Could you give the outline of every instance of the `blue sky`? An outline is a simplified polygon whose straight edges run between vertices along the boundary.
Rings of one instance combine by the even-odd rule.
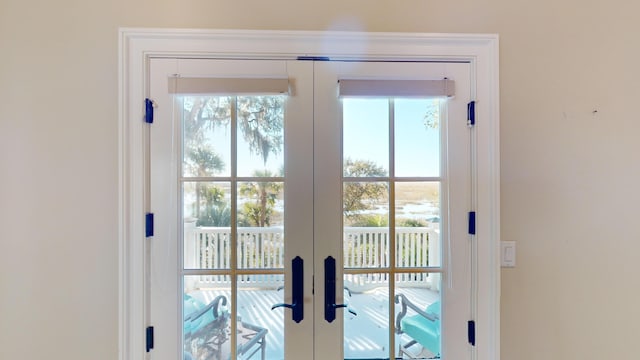
[[[395,104],[395,128],[396,176],[439,176],[439,152],[440,146],[438,129],[427,128],[424,124],[424,117],[429,109],[437,109],[438,99],[396,99]],[[373,161],[388,170],[389,158],[388,154],[389,144],[389,103],[387,99],[364,99],[351,98],[343,100],[343,130],[343,148],[344,156],[353,159],[360,159]]]
[[[438,99],[395,99],[395,128],[396,176],[439,176],[439,158],[440,154],[439,129],[427,128],[424,124],[424,118],[429,109],[438,109]],[[349,157],[354,160],[367,160],[372,161],[388,170],[389,164],[389,101],[384,98],[345,98],[343,102],[343,146],[344,158]],[[250,153],[242,135],[238,134],[238,150],[239,176],[251,176],[253,170],[265,168],[261,157]],[[209,133],[208,137],[215,150],[225,161],[225,170],[220,176],[228,176],[230,169],[230,128],[218,127],[214,133]],[[282,153],[278,155],[270,155],[266,168],[276,174],[282,165],[284,157]]]

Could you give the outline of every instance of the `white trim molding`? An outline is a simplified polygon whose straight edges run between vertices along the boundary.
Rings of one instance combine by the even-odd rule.
[[[148,91],[148,60],[153,57],[204,58],[289,59],[322,57],[337,60],[470,62],[472,71],[472,96],[476,101],[476,133],[477,149],[475,153],[477,180],[475,187],[476,200],[474,206],[478,221],[476,228],[477,256],[476,315],[476,343],[474,360],[500,360],[500,277],[499,246],[500,242],[499,125],[499,85],[498,36],[489,34],[441,34],[283,31],[143,29],[124,28],[119,30],[119,300],[119,360],[135,360],[145,358],[145,332],[146,324],[145,273],[145,246],[144,215],[147,210],[148,192],[145,177],[148,164],[147,133],[144,121],[144,100]]]

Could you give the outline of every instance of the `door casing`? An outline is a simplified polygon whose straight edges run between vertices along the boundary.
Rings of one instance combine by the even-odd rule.
[[[499,195],[499,104],[498,77],[498,39],[496,35],[457,35],[402,33],[315,32],[207,30],[120,29],[119,94],[119,360],[138,359],[145,355],[146,302],[145,295],[145,241],[144,214],[148,212],[149,192],[145,179],[145,172],[148,167],[147,126],[144,122],[144,100],[148,95],[148,60],[153,57],[190,57],[295,59],[299,57],[326,57],[343,60],[416,61],[462,61],[471,63],[472,79],[472,96],[476,101],[476,120],[472,155],[475,165],[476,180],[472,185],[475,198],[470,210],[478,213],[475,240],[476,261],[474,265],[477,276],[475,294],[476,350],[473,357],[483,360],[499,359],[500,340]]]

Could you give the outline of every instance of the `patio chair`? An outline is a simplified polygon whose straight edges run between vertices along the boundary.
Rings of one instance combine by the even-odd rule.
[[[196,352],[207,352],[212,356],[205,356],[205,358],[214,358],[220,359],[221,345],[228,340],[229,335],[228,331],[229,313],[226,307],[227,301],[226,297],[222,295],[217,296],[211,303],[207,304],[184,293],[184,319],[185,359],[189,358],[187,355],[197,358],[202,358]]]
[[[413,303],[403,294],[398,294],[395,298],[395,303],[401,303],[401,311],[397,314],[395,332],[400,335],[404,333],[413,339],[405,344],[399,343],[399,356],[401,359],[404,353],[411,358],[416,358],[416,351],[412,352],[408,350],[411,346],[418,344],[431,353],[434,358],[440,358],[440,353],[441,345],[440,341],[441,335],[440,312],[440,300],[431,304],[424,310],[420,308]],[[409,309],[416,314],[408,316]]]

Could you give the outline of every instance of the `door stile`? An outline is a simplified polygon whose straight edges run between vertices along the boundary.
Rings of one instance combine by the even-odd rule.
[[[324,318],[325,303],[321,300],[325,298],[324,259],[330,255],[336,260],[335,283],[336,289],[343,289],[342,222],[342,193],[341,189],[342,169],[342,131],[339,119],[340,108],[337,99],[337,75],[338,64],[334,62],[314,62],[314,106],[315,110],[314,139],[314,246],[316,279],[315,284],[315,295],[319,300],[315,303],[316,335],[314,350],[314,359],[343,359],[343,310],[336,310],[336,319],[329,324]],[[343,291],[336,291],[336,303],[343,303]]]
[[[304,318],[299,324],[292,320],[291,310],[285,310],[284,324],[285,328],[285,353],[288,359],[313,359],[313,340],[315,316],[314,309],[313,278],[314,263],[312,242],[314,221],[313,196],[314,171],[313,148],[314,144],[313,131],[313,62],[286,61],[291,86],[291,98],[287,100],[285,122],[286,126],[285,137],[285,242],[285,302],[291,304],[293,298],[291,261],[298,255],[304,260]]]
[[[154,328],[154,358],[160,360],[172,360],[182,355],[180,336],[176,336],[176,329],[180,329],[181,315],[180,286],[181,282],[180,259],[182,252],[178,244],[179,234],[178,207],[178,160],[179,126],[174,119],[174,101],[167,91],[167,78],[177,70],[177,59],[151,59],[152,75],[149,79],[150,96],[156,105],[154,123],[150,125],[149,145],[150,149],[149,173],[150,181],[150,209],[154,214],[154,236],[149,242],[150,265],[149,270],[149,322]],[[168,314],[166,309],[176,309]]]

